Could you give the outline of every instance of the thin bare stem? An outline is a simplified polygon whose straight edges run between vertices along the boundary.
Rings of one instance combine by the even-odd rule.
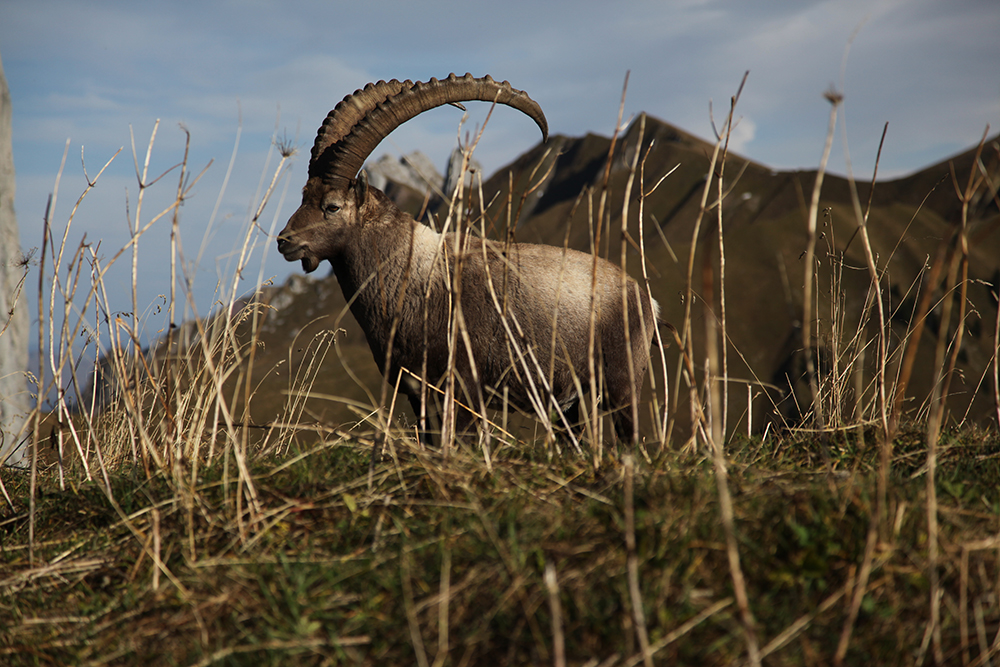
[[[813,320],[812,303],[813,299],[818,213],[822,186],[836,128],[837,113],[843,98],[839,93],[831,91],[825,95],[831,106],[828,131],[823,153],[815,180],[807,223],[807,243],[804,269],[805,273],[804,284],[802,334],[804,355],[812,398],[813,416],[821,430],[825,424],[813,351]]]
[[[597,208],[597,214],[593,226],[592,264],[590,294],[590,318],[588,330],[588,356],[591,405],[590,420],[593,430],[592,441],[594,445],[593,466],[598,469],[603,458],[603,443],[599,427],[598,408],[598,399],[600,395],[597,358],[602,352],[597,345],[596,329],[599,316],[597,304],[599,250],[604,223],[604,210],[608,196],[610,176],[614,153],[620,133],[630,72],[626,72],[615,129],[609,146]]]
[[[565,648],[565,642],[562,625],[562,617],[556,569],[552,563],[546,563],[544,575],[544,582],[548,593],[550,613],[552,619],[553,649],[554,663],[555,667],[565,667],[566,663]]]

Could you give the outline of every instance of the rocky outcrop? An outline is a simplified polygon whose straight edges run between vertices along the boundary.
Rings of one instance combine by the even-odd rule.
[[[432,191],[439,192],[443,186],[444,180],[430,159],[419,150],[397,159],[387,154],[382,156],[373,163],[366,165],[370,184],[383,191],[391,184],[395,184],[405,186],[419,192],[425,192],[429,187]]]
[[[463,165],[465,162],[465,155],[462,147],[456,147],[451,153],[446,171],[444,186],[444,196],[448,198],[452,196],[458,184],[460,177],[463,181],[463,188],[472,187],[477,174],[481,172],[481,166],[479,162],[473,158],[469,160],[463,172]]]
[[[15,177],[12,149],[11,103],[9,91],[0,60],[0,462],[9,465],[24,466],[27,449],[19,436],[30,408],[25,375],[27,368],[27,344],[29,324],[23,296],[20,292],[25,271],[22,267],[19,234],[14,209]]]

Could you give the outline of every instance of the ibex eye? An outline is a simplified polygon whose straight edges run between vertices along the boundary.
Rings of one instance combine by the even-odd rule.
[[[326,204],[323,209],[324,213],[329,214],[335,213],[340,210],[340,206],[333,204]]]

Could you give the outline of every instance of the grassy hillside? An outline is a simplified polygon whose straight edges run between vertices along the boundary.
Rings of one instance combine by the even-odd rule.
[[[617,452],[597,469],[572,455],[523,446],[498,448],[490,470],[477,452],[461,451],[446,459],[399,441],[394,458],[368,474],[368,445],[362,440],[327,438],[311,450],[254,461],[244,481],[230,459],[174,478],[126,466],[111,474],[108,487],[76,479],[61,489],[55,468],[39,472],[32,551],[29,546],[29,474],[5,475],[6,490],[17,501],[0,526],[0,663],[12,665],[119,664],[169,665],[400,664],[489,665],[522,664],[641,665],[645,652],[652,664],[725,665],[747,659],[747,639],[732,581],[715,477],[709,460],[666,454],[628,464]],[[732,441],[729,479],[739,552],[758,650],[768,665],[851,664],[909,665],[933,662],[923,437],[907,432],[898,439],[886,506],[877,504],[875,448],[852,437],[828,441],[832,463],[825,469],[812,437]],[[1000,540],[1000,442],[994,434],[965,431],[945,435],[936,479],[941,609],[939,650],[946,664],[987,664],[1000,648]]]

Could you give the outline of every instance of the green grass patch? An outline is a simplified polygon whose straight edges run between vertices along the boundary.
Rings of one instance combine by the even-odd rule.
[[[149,479],[138,469],[120,469],[111,476],[112,501],[99,483],[77,480],[61,489],[56,469],[40,472],[36,497],[33,562],[29,555],[29,474],[5,471],[4,483],[14,502],[0,521],[0,655],[5,664],[285,665],[382,664],[552,664],[555,625],[563,631],[567,664],[639,664],[642,660],[627,575],[624,469],[616,456],[596,471],[589,462],[565,455],[548,462],[544,451],[501,449],[489,472],[481,458],[460,452],[448,458],[396,444],[397,456],[368,474],[368,448],[342,440],[286,459],[257,460],[252,467],[254,500],[225,459],[203,470],[194,489],[160,474]],[[804,438],[730,443],[730,483],[740,555],[759,640],[768,665],[827,663],[835,654],[867,555],[871,566],[846,653],[845,664],[910,664],[926,653],[929,610],[926,479],[920,470],[920,438],[904,435],[897,440],[884,517],[876,513],[877,454],[855,440],[827,440],[828,464],[814,465],[819,445]],[[745,658],[746,645],[736,604],[711,461],[671,454],[635,465],[635,545],[644,617],[655,664],[730,664]],[[997,634],[1000,506],[1000,442],[995,435],[967,431],[944,434],[937,478],[943,648],[950,663],[978,659]],[[551,594],[543,577],[547,564],[556,568],[556,590]],[[868,543],[872,520],[877,541]]]

